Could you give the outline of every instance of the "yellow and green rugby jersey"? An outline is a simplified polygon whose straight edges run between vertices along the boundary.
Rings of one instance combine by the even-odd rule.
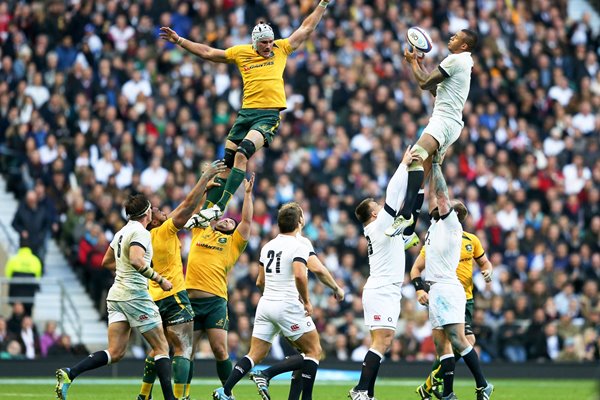
[[[213,229],[211,226],[206,228],[194,228],[192,234],[192,241],[188,259],[185,285],[186,289],[194,289],[203,291],[214,294],[222,298],[227,299],[227,275],[236,262],[248,243],[236,229],[233,234],[228,235]]]
[[[152,266],[154,270],[173,284],[172,290],[168,291],[163,291],[159,284],[149,279],[149,291],[154,301],[157,301],[177,293],[185,289],[185,283],[183,273],[183,268],[181,254],[181,244],[177,235],[178,230],[174,224],[172,218],[168,218],[160,227],[155,228],[150,231],[154,251],[152,259]]]
[[[237,65],[243,80],[243,100],[242,109],[278,109],[282,110],[286,108],[286,98],[284,88],[283,74],[288,57],[293,51],[288,39],[280,39],[274,41],[272,56],[267,59],[261,56],[253,49],[251,44],[237,45],[224,50],[228,61]]]

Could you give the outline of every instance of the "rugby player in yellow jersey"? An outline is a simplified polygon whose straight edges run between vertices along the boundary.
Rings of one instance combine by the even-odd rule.
[[[219,220],[211,226],[192,228],[192,240],[188,260],[185,284],[194,312],[194,348],[197,349],[202,331],[206,332],[211,348],[216,360],[217,375],[222,382],[226,381],[232,370],[232,364],[229,358],[227,346],[227,332],[229,323],[227,309],[227,275],[244,250],[250,237],[253,214],[252,191],[254,183],[254,173],[249,180],[245,180],[245,193],[239,226],[232,218],[224,218]]]
[[[205,60],[220,63],[235,63],[242,76],[244,93],[242,108],[238,113],[236,120],[227,137],[224,159],[228,171],[220,176],[217,180],[221,185],[210,190],[203,210],[198,214],[206,221],[215,220],[221,216],[229,200],[244,179],[248,160],[264,146],[268,147],[277,131],[280,123],[280,111],[286,109],[286,98],[284,88],[283,75],[288,56],[301,46],[309,37],[321,20],[330,1],[321,0],[313,11],[303,22],[300,27],[287,38],[275,40],[272,28],[267,24],[261,22],[252,29],[252,44],[236,45],[225,50],[213,48],[204,44],[193,42],[180,36],[169,27],[161,27],[160,37],[169,42],[174,43],[193,54]]]
[[[173,370],[174,386],[173,390],[176,398],[180,399],[184,398],[185,387],[188,383],[192,352],[192,341],[193,331],[192,327],[193,315],[192,308],[185,288],[181,252],[181,245],[177,234],[199,205],[209,182],[226,168],[222,161],[215,161],[208,167],[180,205],[168,215],[156,207],[152,207],[152,219],[147,228],[150,232],[153,250],[152,265],[155,271],[172,283],[173,289],[168,292],[163,291],[158,283],[150,280],[149,287],[149,292],[158,307],[168,341],[174,353],[172,365]],[[154,353],[152,350],[146,359],[143,380],[138,400],[146,400],[150,398],[153,384],[156,377],[156,371],[154,367]]]
[[[478,237],[470,232],[463,231],[460,259],[456,273],[465,291],[467,301],[465,311],[465,334],[467,339],[471,345],[475,345],[476,339],[471,326],[474,308],[473,289],[473,261],[476,261],[486,282],[491,281],[492,271],[492,265],[487,257]],[[442,381],[441,377],[436,376],[440,369],[440,362],[437,358],[432,367],[432,371],[425,382],[416,389],[422,400],[430,400],[434,394],[439,398],[434,392],[436,386],[440,385]],[[423,247],[412,268],[411,275],[418,270],[419,276],[425,267],[425,247]],[[455,353],[456,360],[460,359],[460,354]]]

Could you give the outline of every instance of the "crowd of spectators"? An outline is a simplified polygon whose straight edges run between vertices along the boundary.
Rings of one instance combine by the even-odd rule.
[[[466,27],[480,32],[462,136],[449,152],[442,166],[453,196],[464,200],[471,212],[464,229],[479,236],[495,269],[492,283],[486,285],[476,271],[476,309],[473,326],[483,360],[600,360],[600,36],[587,14],[575,21],[567,16],[566,1],[427,0],[394,2],[379,0],[335,0],[309,42],[289,58],[284,76],[288,106],[273,144],[251,159],[248,170],[256,172],[254,234],[230,277],[230,349],[233,359],[247,350],[255,307],[260,295],[255,285],[259,247],[277,233],[275,218],[278,206],[293,199],[303,206],[308,223],[305,230],[323,260],[349,295],[339,306],[321,285],[311,285],[315,319],[328,358],[361,361],[370,343],[362,321],[361,289],[368,273],[367,244],[352,210],[367,195],[382,199],[388,181],[407,145],[414,143],[428,121],[434,98],[418,88],[402,55],[407,27],[418,24],[430,32],[435,46],[423,61],[430,70],[447,54],[446,43],[453,32]],[[260,17],[272,24],[277,37],[288,37],[317,2],[289,0],[190,0],[0,1],[0,141],[3,172],[10,188],[23,202],[20,210],[38,217],[14,218],[36,226],[15,228],[58,239],[102,311],[103,295],[113,279],[99,264],[112,236],[124,223],[121,203],[130,192],[145,192],[154,204],[168,210],[177,205],[197,180],[202,163],[223,157],[225,137],[241,103],[242,81],[234,66],[204,62],[157,37],[159,26],[172,26],[181,36],[219,48],[249,42],[252,27]],[[426,309],[417,304],[412,287],[405,285],[400,326],[388,358],[394,361],[433,359],[434,351]],[[229,204],[228,215],[239,216],[240,194]],[[416,232],[425,233],[428,220],[424,214]],[[189,233],[181,234],[184,253],[189,245]],[[43,239],[33,251],[43,259]],[[418,251],[413,249],[408,254],[407,269]],[[31,348],[21,350],[28,358]]]

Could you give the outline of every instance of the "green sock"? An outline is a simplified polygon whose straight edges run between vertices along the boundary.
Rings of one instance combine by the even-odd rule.
[[[231,171],[224,188],[223,194],[216,204],[222,211],[224,211],[229,201],[244,179],[245,177],[245,171],[234,167]]]
[[[142,386],[140,392],[140,396],[145,399],[149,398],[151,394],[153,385],[156,378],[156,373],[154,359],[155,358],[147,356],[145,360],[145,364],[144,371]]]
[[[207,192],[206,200],[203,206],[203,209],[209,208],[213,205],[217,203],[222,196],[226,183],[226,179],[219,177],[215,177],[215,182],[221,185],[210,188]]]
[[[216,360],[217,373],[220,380],[223,384],[226,382],[233,368],[232,362],[231,362],[229,358],[228,359],[221,361]]]
[[[185,388],[189,376],[190,360],[184,357],[180,356],[174,356],[172,361],[173,375],[174,384],[173,388],[173,392],[176,398],[181,398],[184,396]]]
[[[190,360],[189,371],[186,385],[185,392],[185,397],[189,397],[190,395],[191,382],[193,378],[194,368],[194,364],[193,360]]]

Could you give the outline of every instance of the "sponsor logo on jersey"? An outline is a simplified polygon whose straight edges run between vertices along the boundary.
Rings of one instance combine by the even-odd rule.
[[[218,242],[222,244],[223,244],[227,243],[227,239],[226,237],[222,237],[218,239]]]
[[[269,61],[261,64],[257,64],[249,66],[244,66],[243,69],[244,71],[248,71],[252,69],[259,68],[263,67],[270,66],[274,65],[274,61]]]
[[[375,321],[379,321],[381,320],[381,316],[379,315],[374,315],[374,319]]]
[[[290,328],[292,332],[294,332],[300,329],[299,325],[297,324],[292,324]]]
[[[209,245],[204,243],[198,242],[197,241],[196,246],[205,248],[209,250],[223,251],[224,250],[222,247]]]
[[[139,321],[144,321],[149,319],[149,316],[147,314],[143,314],[138,317]]]

